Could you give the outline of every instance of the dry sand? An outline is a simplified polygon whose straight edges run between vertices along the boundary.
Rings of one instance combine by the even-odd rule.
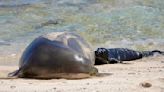
[[[77,80],[57,79],[46,80],[28,79],[0,79],[0,92],[164,92],[164,57],[162,56],[157,56],[159,57],[154,57],[146,58],[134,61],[127,62],[126,64],[109,64],[96,66],[99,70],[100,74],[98,76],[90,78]],[[0,78],[5,77],[7,73],[12,71],[18,68],[17,66],[2,66],[1,64],[0,69]],[[149,85],[145,85],[149,87],[143,87],[144,83],[151,84]]]

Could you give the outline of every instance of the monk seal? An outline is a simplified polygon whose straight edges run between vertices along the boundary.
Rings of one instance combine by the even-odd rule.
[[[158,54],[163,55],[164,55],[164,52],[159,50],[147,51],[136,51],[131,49],[123,48],[108,48],[110,49],[106,48],[98,48],[95,52],[95,58],[96,56],[95,64],[97,65],[115,63],[122,63],[124,61],[130,61],[143,58],[143,57],[154,56]]]
[[[19,69],[9,74],[10,77],[14,77],[14,76],[22,78],[33,78],[42,79],[61,78],[72,79],[85,78],[89,77],[98,73],[98,70],[94,66],[95,59],[94,54],[89,44],[81,37],[75,33],[69,32],[54,32],[41,36],[37,38],[28,46],[27,47],[23,53],[19,62]]]

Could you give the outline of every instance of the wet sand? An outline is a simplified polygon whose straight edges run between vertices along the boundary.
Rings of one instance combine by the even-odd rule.
[[[0,92],[164,92],[164,58],[163,56],[159,56],[157,57],[152,57],[141,59],[139,60],[126,62],[125,64],[109,64],[96,66],[99,70],[100,74],[95,77],[93,77],[85,79],[76,80],[58,79],[45,80],[29,79],[20,79],[22,78],[16,79],[0,79]],[[2,78],[6,76],[9,72],[13,71],[19,67],[15,66],[2,66],[1,64],[0,69],[0,77]]]

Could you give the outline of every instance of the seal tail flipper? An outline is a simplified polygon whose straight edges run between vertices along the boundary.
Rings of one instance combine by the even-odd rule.
[[[18,75],[20,70],[20,69],[13,72],[9,73],[6,77],[6,73],[5,76],[0,76],[0,79],[17,79],[18,77]]]
[[[164,55],[164,51],[155,50],[151,51],[142,51],[141,53],[143,58],[144,57],[154,56],[158,54],[158,55],[161,54],[159,55]]]
[[[15,71],[8,74],[8,77],[17,77],[20,71],[20,68],[19,70],[15,70]]]
[[[164,51],[156,50],[151,51],[154,53],[158,53],[159,54],[164,55]]]

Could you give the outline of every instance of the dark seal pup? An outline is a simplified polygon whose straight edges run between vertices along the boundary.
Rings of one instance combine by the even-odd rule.
[[[37,78],[42,79],[61,78],[74,79],[90,77],[91,75],[95,75],[98,71],[94,66],[95,59],[94,54],[87,42],[77,34],[68,32],[55,32],[41,36],[37,38],[27,47],[23,53],[22,57],[21,57],[18,70],[14,72],[9,74],[9,76],[15,76],[23,78]]]
[[[150,51],[137,51],[125,48],[113,48],[109,49],[105,48],[98,48],[95,52],[95,58],[96,56],[95,64],[99,65],[100,64],[116,63],[122,63],[122,61],[129,61],[139,59],[145,57],[152,56],[156,54],[159,54],[164,55],[164,52],[158,50]]]

